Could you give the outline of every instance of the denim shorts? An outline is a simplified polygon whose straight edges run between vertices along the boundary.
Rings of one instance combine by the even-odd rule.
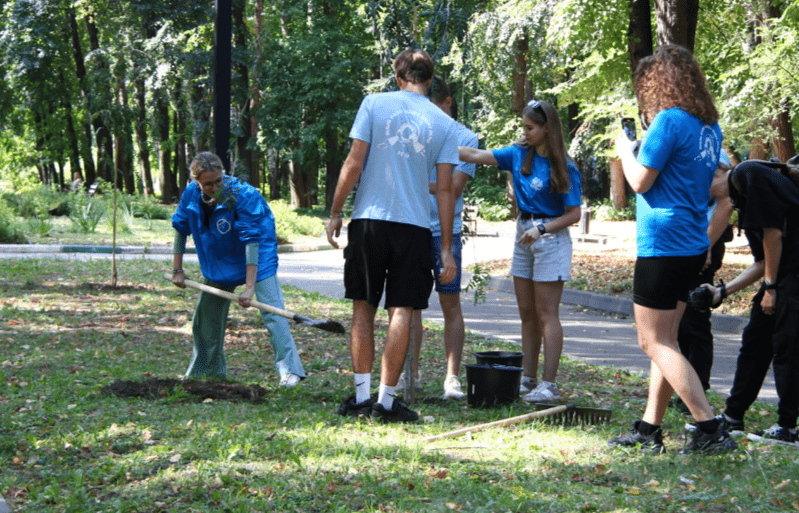
[[[433,236],[432,243],[432,256],[434,264],[435,282],[435,288],[436,292],[446,294],[459,294],[461,291],[461,274],[462,252],[462,246],[461,233],[453,234],[452,247],[452,253],[456,266],[456,275],[454,279],[448,283],[442,285],[439,280],[442,265],[441,258],[441,236]]]
[[[510,272],[512,276],[531,280],[537,282],[569,281],[570,277],[572,254],[572,242],[568,227],[556,232],[542,234],[531,247],[516,243],[514,245],[513,258]],[[548,222],[555,218],[534,219],[524,220],[518,218],[515,241],[519,240],[526,231],[539,224]]]

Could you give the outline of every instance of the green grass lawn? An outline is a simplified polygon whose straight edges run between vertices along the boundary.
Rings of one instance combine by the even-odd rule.
[[[292,390],[278,389],[270,342],[257,312],[232,306],[226,348],[229,378],[237,383],[261,385],[267,391],[264,402],[199,401],[185,393],[170,393],[156,399],[120,398],[100,391],[115,379],[143,381],[154,377],[175,378],[183,374],[191,356],[190,319],[197,295],[192,291],[177,289],[161,277],[167,266],[163,262],[129,261],[120,262],[120,285],[116,291],[95,283],[110,271],[108,261],[0,260],[0,395],[0,491],[14,511],[38,512],[132,511],[139,512],[293,511],[308,512],[462,511],[487,512],[524,511],[799,511],[798,449],[745,441],[734,454],[681,457],[683,417],[669,409],[664,424],[669,453],[660,457],[607,449],[605,442],[640,416],[646,399],[646,380],[630,373],[563,359],[559,379],[564,401],[614,410],[610,425],[562,426],[534,421],[425,444],[424,437],[532,411],[523,403],[488,409],[472,409],[462,402],[440,401],[444,362],[441,325],[427,324],[421,363],[425,386],[414,407],[426,421],[417,424],[381,426],[364,419],[342,418],[335,413],[340,402],[353,391],[348,335],[337,335],[296,324],[291,327],[309,378]],[[349,302],[285,287],[287,309],[312,318],[339,320],[349,331]],[[469,333],[463,363],[472,363],[474,351],[517,348]],[[768,427],[774,418],[774,404],[757,403],[746,419],[751,430]],[[385,339],[387,316],[378,314],[377,341]],[[724,398],[712,393],[711,402],[719,409]]]

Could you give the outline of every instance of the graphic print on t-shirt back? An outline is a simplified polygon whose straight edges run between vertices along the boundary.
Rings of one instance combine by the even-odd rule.
[[[411,157],[410,150],[424,157],[426,144],[429,144],[433,137],[432,128],[429,120],[419,116],[415,112],[407,110],[401,110],[391,115],[386,125],[385,130],[386,141],[377,145],[382,149],[393,147],[399,143],[402,145],[397,147],[398,154],[407,158]]]
[[[716,133],[710,125],[705,124],[702,128],[699,137],[699,153],[695,159],[695,161],[704,162],[706,167],[715,169],[720,157],[720,150],[721,144]]]

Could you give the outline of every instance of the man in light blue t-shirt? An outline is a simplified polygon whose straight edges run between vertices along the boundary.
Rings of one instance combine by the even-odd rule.
[[[430,220],[428,195],[431,169],[435,168],[438,186],[436,195],[442,232],[442,283],[451,282],[455,275],[455,264],[452,255],[452,224],[453,220],[452,167],[459,162],[456,123],[426,98],[434,72],[434,63],[427,53],[419,49],[402,51],[394,61],[394,71],[399,91],[368,96],[363,100],[350,133],[353,143],[340,175],[331,209],[331,219],[327,228],[328,241],[336,248],[342,225],[341,215],[347,197],[360,180],[347,233],[348,243],[345,249],[345,297],[353,300],[353,317],[351,331],[351,351],[356,392],[341,405],[339,413],[343,415],[368,414],[378,422],[416,421],[419,415],[394,399],[394,393],[407,352],[413,310],[426,308],[433,281],[432,273]],[[371,398],[371,374],[374,357],[374,318],[385,288],[385,307],[389,312],[389,328],[381,363],[381,377],[377,401]]]

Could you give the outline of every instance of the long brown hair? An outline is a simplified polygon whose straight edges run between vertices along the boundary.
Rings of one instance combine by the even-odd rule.
[[[682,46],[670,44],[660,46],[653,55],[648,56],[640,61],[633,76],[634,85],[641,113],[646,122],[650,123],[658,112],[676,107],[695,116],[707,124],[716,123],[719,116],[707,87],[704,75],[691,52]]]
[[[548,132],[548,139],[550,170],[550,180],[551,184],[550,193],[568,193],[571,186],[568,173],[568,156],[566,150],[561,123],[557,112],[552,104],[544,100],[530,100],[521,115],[540,126],[546,125]],[[531,174],[532,164],[535,157],[535,148],[526,155],[521,168],[521,174],[526,175]],[[530,148],[524,136],[513,144],[526,148]]]

